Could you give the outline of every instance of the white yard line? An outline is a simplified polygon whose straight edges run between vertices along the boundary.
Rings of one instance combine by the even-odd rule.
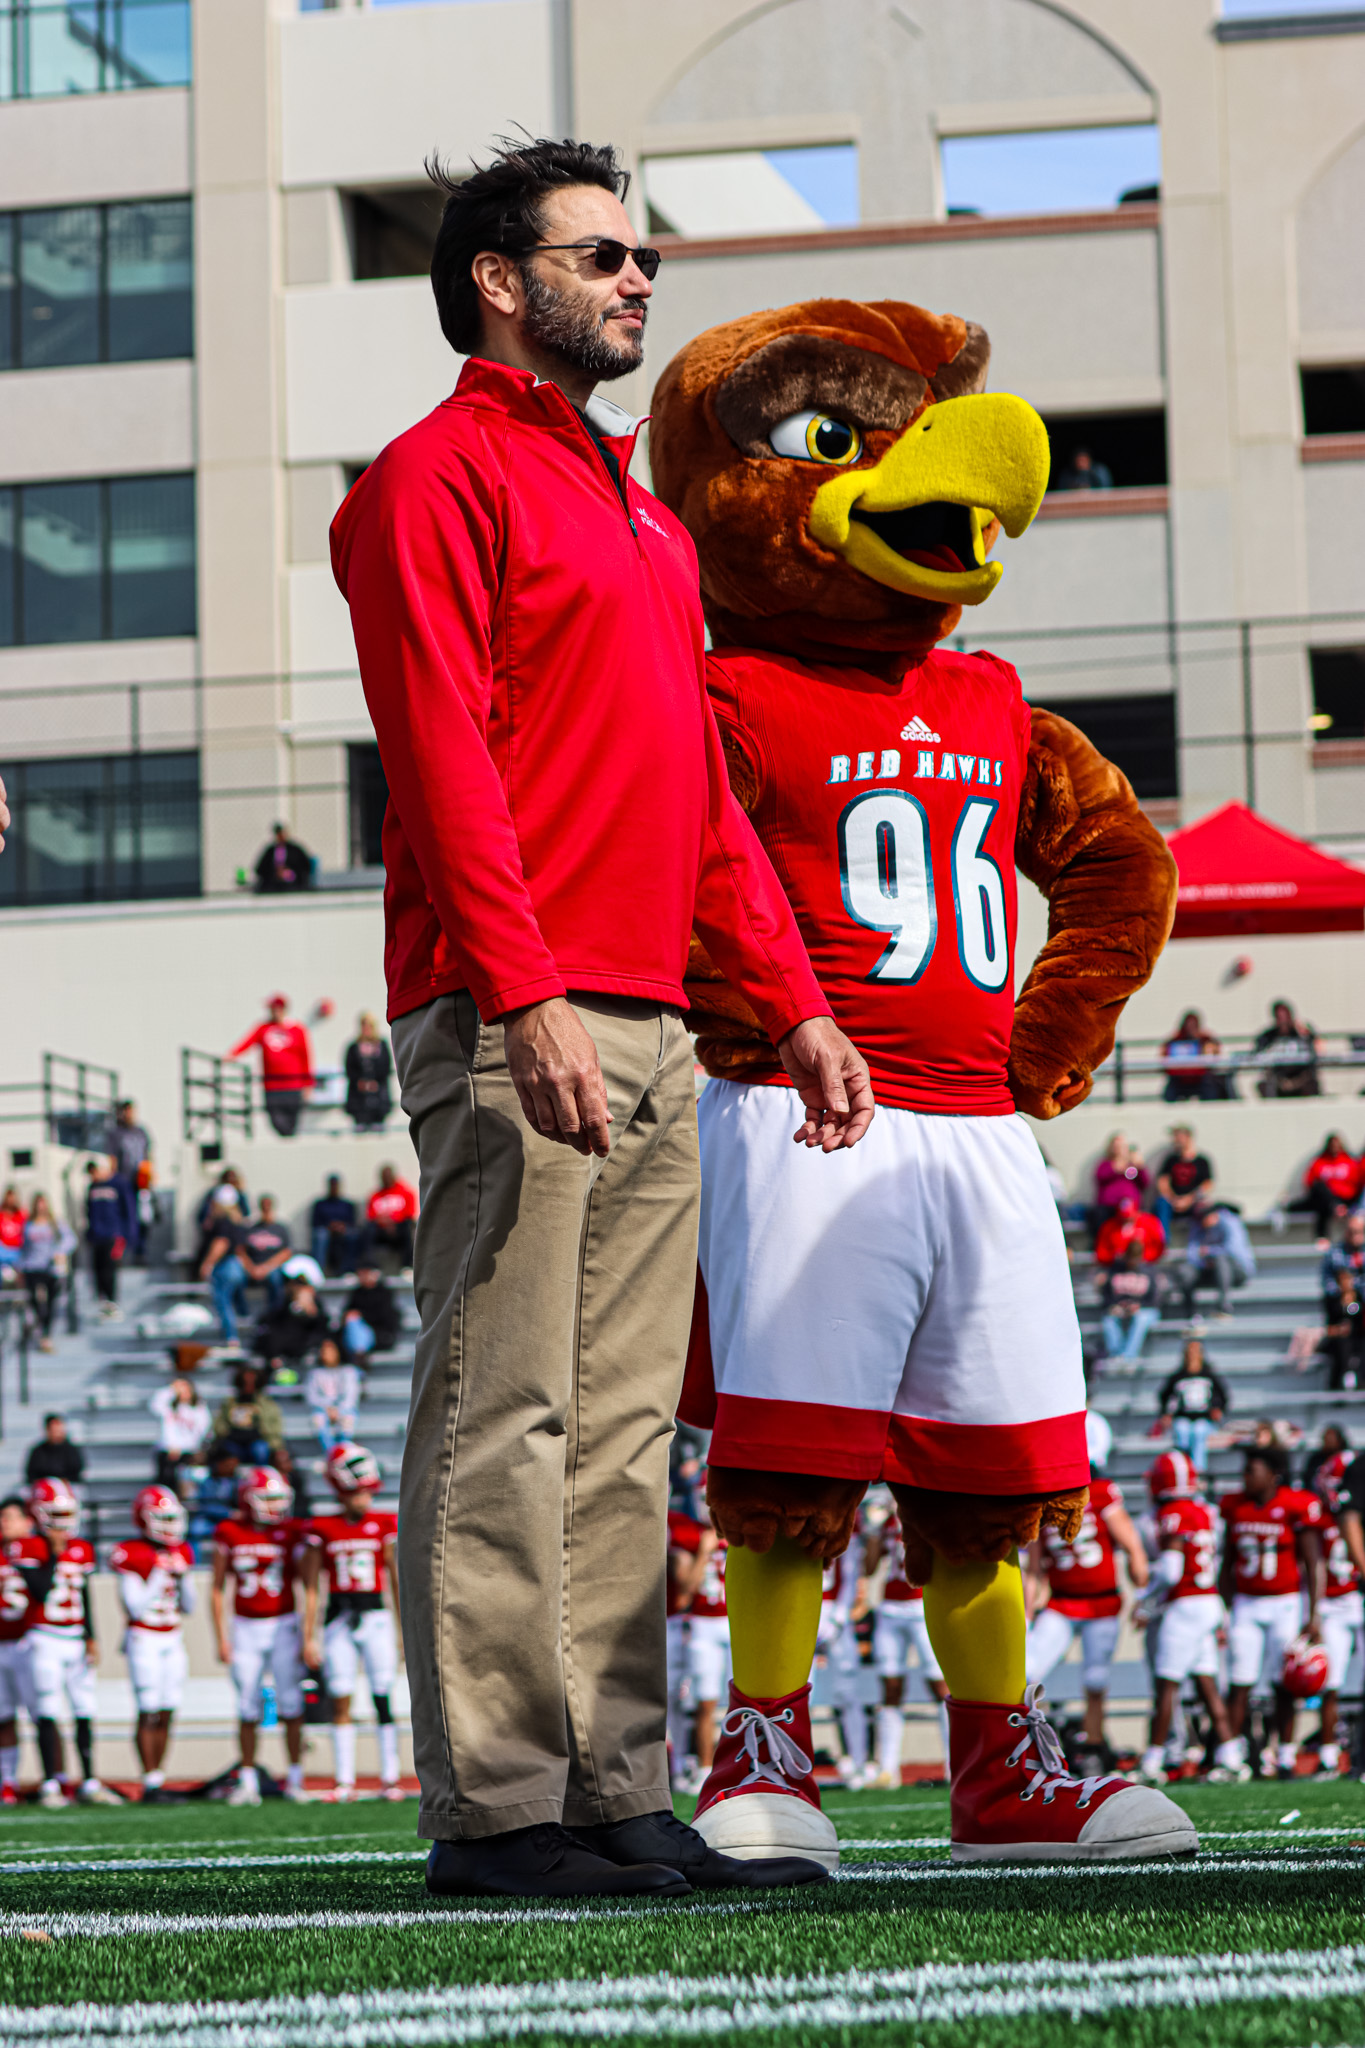
[[[1242,2002],[1317,2002],[1365,1992],[1365,1947],[1313,1951],[1263,1951],[1215,1956],[1152,1956],[1101,1962],[1038,1961],[773,1977],[651,1975],[629,1978],[470,1986],[187,2004],[153,2003],[0,2008],[5,2040],[16,2044],[81,2039],[98,2048],[154,2036],[162,2048],[237,2048],[248,2037],[255,2048],[316,2048],[333,2041],[351,2048],[388,2048],[388,2044],[475,2043],[546,2030],[598,2039],[629,2035],[713,2037],[734,2031],[798,2025],[823,2029],[887,2023],[941,2024],[1057,2013],[1075,2019],[1124,2011],[1206,2007]]]
[[[66,1843],[40,1839],[15,1841],[11,1831],[16,1824],[0,1820],[0,1841],[26,1855],[117,1854],[131,1847],[148,1857],[163,1850],[166,1855],[183,1853],[187,1848],[195,1850],[240,1849],[244,1838],[240,1833],[230,1838],[178,1838],[171,1842],[108,1840],[97,1842]],[[315,1834],[261,1836],[261,1846],[324,1844],[339,1841],[374,1840],[374,1830],[331,1831]]]
[[[108,1873],[156,1870],[218,1870],[255,1868],[308,1868],[322,1866],[403,1862],[415,1864],[425,1861],[426,1849],[324,1851],[312,1853],[273,1854],[266,1851],[200,1857],[182,1854],[177,1856],[112,1857],[98,1862],[54,1862],[12,1861],[0,1862],[0,1875],[32,1874],[57,1870],[65,1872]]]

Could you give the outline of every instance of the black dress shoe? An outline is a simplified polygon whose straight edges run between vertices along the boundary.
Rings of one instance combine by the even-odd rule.
[[[683,1873],[689,1884],[697,1888],[762,1888],[806,1884],[828,1879],[829,1872],[815,1860],[791,1855],[749,1860],[728,1856],[712,1849],[700,1832],[678,1819],[671,1811],[663,1810],[618,1822],[568,1830],[578,1842],[598,1856],[626,1866],[647,1867],[650,1862],[663,1862]]]
[[[172,1790],[164,1786],[144,1788],[141,1794],[141,1804],[179,1805],[187,1803],[185,1795]]]
[[[542,1823],[478,1839],[434,1842],[426,1866],[427,1890],[441,1896],[577,1897],[592,1896],[689,1897],[692,1888],[676,1867],[641,1858],[613,1860],[597,1852],[558,1824]]]

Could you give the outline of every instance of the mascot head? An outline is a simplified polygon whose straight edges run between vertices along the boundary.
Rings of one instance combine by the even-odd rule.
[[[764,647],[819,660],[878,667],[923,654],[956,627],[963,606],[982,603],[1003,572],[988,556],[1002,526],[1011,538],[1026,530],[1046,489],[1049,462],[1046,432],[1037,414],[1020,398],[983,392],[990,346],[981,328],[904,303],[821,300],[749,316],[699,334],[667,366],[655,392],[649,436],[654,489],[687,526],[697,545],[706,615],[716,642]]]

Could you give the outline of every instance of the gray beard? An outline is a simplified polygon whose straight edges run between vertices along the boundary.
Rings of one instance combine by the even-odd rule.
[[[601,381],[612,381],[638,368],[643,357],[643,331],[627,331],[618,342],[608,335],[608,316],[599,315],[590,303],[553,290],[526,265],[520,268],[525,297],[524,339],[559,362]],[[647,314],[643,300],[622,302],[638,308],[643,318]]]

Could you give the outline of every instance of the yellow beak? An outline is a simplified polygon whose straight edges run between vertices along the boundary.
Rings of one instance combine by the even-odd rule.
[[[1049,478],[1049,446],[1043,422],[1028,403],[1009,394],[970,394],[927,407],[875,467],[843,470],[818,489],[807,521],[811,536],[870,578],[899,591],[943,603],[976,605],[989,596],[1003,573],[1000,563],[986,561],[982,532],[996,518],[1012,539],[1024,533],[1040,505]],[[926,531],[918,546],[933,546],[932,524],[889,517],[929,506],[959,507],[967,519],[957,521],[964,544],[968,533],[975,566],[957,573],[924,567],[900,550],[916,546],[916,524]]]

